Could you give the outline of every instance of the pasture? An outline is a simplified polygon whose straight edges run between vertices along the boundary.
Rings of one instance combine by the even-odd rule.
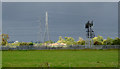
[[[2,51],[2,63],[3,67],[117,67],[118,65],[118,50],[26,50],[24,51]]]

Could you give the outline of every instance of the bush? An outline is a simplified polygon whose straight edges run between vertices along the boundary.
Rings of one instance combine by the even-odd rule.
[[[33,45],[33,43],[32,42],[28,43],[26,42],[22,42],[21,41],[20,46],[24,46]]]
[[[20,45],[20,46],[25,45],[25,42],[21,42]]]
[[[118,38],[117,38],[113,40],[112,45],[120,45],[120,39]]]
[[[7,41],[9,38],[8,34],[4,34],[0,35],[2,36],[2,41],[1,45],[5,45],[9,42]]]
[[[2,44],[3,46],[7,44],[7,42],[3,41],[2,40]]]
[[[27,44],[29,45],[33,45],[33,43],[31,42],[29,43]]]
[[[79,42],[78,40],[77,44],[80,45],[85,45],[85,41],[83,40]]]
[[[96,41],[95,40],[94,45],[102,45],[102,43],[98,41]]]
[[[79,37],[79,40],[77,41],[77,45],[85,45],[85,40],[82,39],[84,38]]]

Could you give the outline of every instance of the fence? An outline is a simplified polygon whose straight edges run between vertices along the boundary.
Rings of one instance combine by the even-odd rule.
[[[64,46],[66,47],[62,46],[53,47],[47,46],[1,46],[0,48],[3,50],[44,50],[57,49],[119,49],[120,47],[120,45],[94,45],[90,47],[89,47],[82,45],[74,46],[70,45],[72,46]]]

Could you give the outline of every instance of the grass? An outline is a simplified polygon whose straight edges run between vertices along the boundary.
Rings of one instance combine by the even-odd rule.
[[[41,50],[37,51],[3,51],[2,54],[3,67],[49,67],[47,66],[52,67],[117,67],[118,65],[118,50]]]

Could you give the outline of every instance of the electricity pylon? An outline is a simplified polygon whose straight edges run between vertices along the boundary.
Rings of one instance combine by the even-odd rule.
[[[48,14],[46,10],[46,17],[45,21],[46,21],[45,25],[45,29],[44,38],[44,42],[47,41],[49,41],[49,36],[48,23]]]

